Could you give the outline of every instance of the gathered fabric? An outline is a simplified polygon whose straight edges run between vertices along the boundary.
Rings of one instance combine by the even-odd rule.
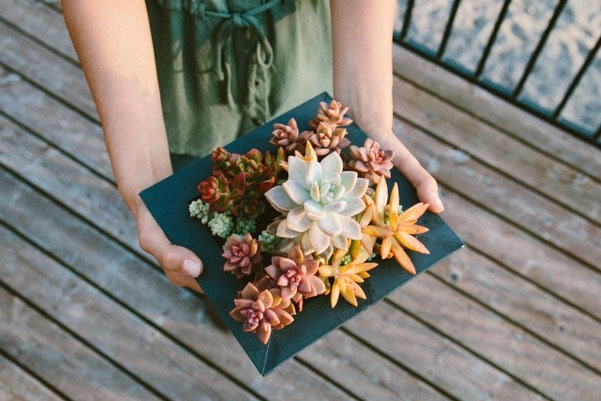
[[[273,49],[268,39],[265,35],[256,16],[257,15],[283,3],[285,0],[273,0],[248,10],[242,13],[237,12],[231,13],[206,12],[204,13],[214,17],[223,19],[218,28],[215,37],[215,65],[214,70],[217,75],[217,80],[224,80],[224,75],[222,65],[223,51],[225,43],[235,27],[246,28],[252,28],[254,32],[259,38],[257,49],[256,60],[262,67],[266,68],[271,66],[273,59]],[[258,53],[262,50],[263,54]]]
[[[332,82],[329,17],[329,9],[325,0],[146,0],[152,33],[164,114],[171,152],[203,156],[217,146],[222,145],[322,91],[331,91]]]

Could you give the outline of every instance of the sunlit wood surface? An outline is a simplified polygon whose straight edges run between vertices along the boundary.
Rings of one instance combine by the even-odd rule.
[[[469,245],[422,275],[361,316],[316,343],[262,379],[232,337],[212,325],[198,296],[170,285],[152,259],[139,249],[134,224],[115,187],[95,109],[56,3],[31,0],[0,0],[0,400],[564,400],[598,400],[601,394],[601,152],[402,49],[395,48],[395,129],[409,148],[439,180],[446,207],[444,217]]]

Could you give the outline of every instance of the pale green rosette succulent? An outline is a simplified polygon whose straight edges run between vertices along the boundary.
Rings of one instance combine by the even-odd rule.
[[[275,186],[264,195],[274,208],[284,214],[285,218],[278,224],[276,233],[278,237],[291,239],[300,244],[304,252],[321,254],[330,247],[347,249],[348,239],[362,239],[361,226],[352,218],[365,209],[363,198],[369,183],[367,179],[359,178],[355,171],[343,171],[343,161],[335,151],[321,161],[304,159],[296,156],[290,156],[288,160],[288,180],[280,186]]]

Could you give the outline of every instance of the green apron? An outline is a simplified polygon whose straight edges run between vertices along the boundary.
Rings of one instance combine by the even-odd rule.
[[[332,73],[329,7],[326,0],[208,0],[203,2],[196,0],[146,0],[153,38],[164,115],[171,153],[204,156],[217,147],[228,143],[257,126],[325,90],[331,92],[332,84]]]

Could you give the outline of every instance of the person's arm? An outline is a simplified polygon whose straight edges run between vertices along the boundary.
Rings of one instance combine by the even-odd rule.
[[[383,149],[392,149],[395,153],[394,163],[404,176],[415,186],[420,200],[429,203],[431,212],[442,212],[444,208],[438,194],[438,187],[435,180],[393,133],[393,86],[392,41],[397,0],[331,0],[334,73],[334,97],[352,110],[353,119],[374,139],[381,143]]]
[[[150,29],[144,0],[63,0],[62,5],[66,24],[86,77],[99,114],[112,166],[120,193],[136,220],[140,247],[155,257],[173,284],[186,286],[200,292],[200,287],[194,278],[202,271],[202,263],[194,253],[184,248],[172,245],[147,210],[138,194],[142,190],[172,173],[160,97]]]

